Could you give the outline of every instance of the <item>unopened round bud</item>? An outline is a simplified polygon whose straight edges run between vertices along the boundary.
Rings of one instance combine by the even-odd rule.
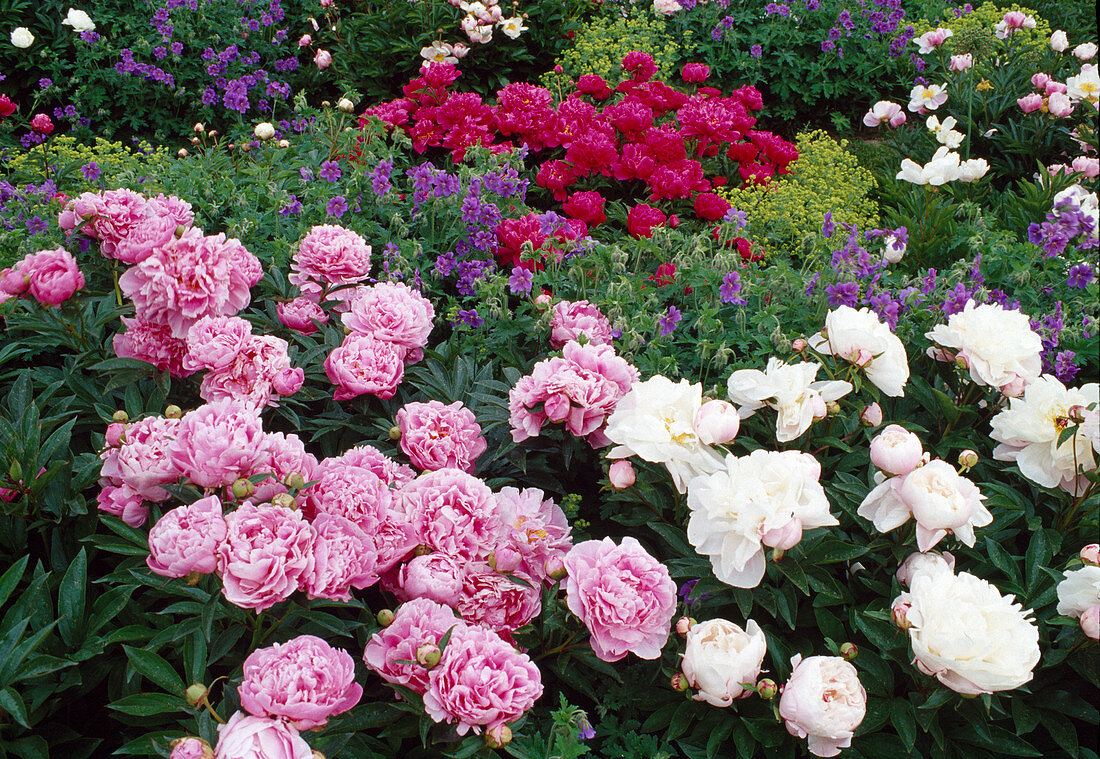
[[[116,447],[125,442],[126,436],[125,437],[126,428],[123,423],[115,422],[108,426],[105,435],[105,441],[108,447]]]
[[[198,137],[194,137],[190,139],[193,146],[197,146],[201,144],[201,141]]]
[[[955,356],[954,362],[957,368],[964,370],[969,369],[969,362],[966,356],[962,354],[959,354]]]
[[[194,707],[198,707],[205,702],[209,693],[209,689],[203,683],[194,683],[186,688],[184,696],[187,702]]]
[[[490,748],[496,749],[504,747],[512,741],[513,735],[510,727],[506,724],[500,724],[492,727],[487,730],[485,736],[486,745]]]
[[[402,436],[401,428],[396,425],[389,427],[388,433],[388,437],[392,440],[400,440]]]
[[[232,495],[238,500],[247,498],[251,496],[255,489],[254,485],[250,480],[243,478],[238,478],[232,485]]]
[[[350,99],[346,98],[341,98],[337,103],[337,107],[341,110],[345,112],[350,113],[354,111],[354,103]]]
[[[182,148],[178,151],[177,155],[179,158],[183,158],[188,157],[189,153],[186,149]]]
[[[415,654],[416,661],[422,666],[427,669],[431,669],[437,665],[441,659],[442,653],[437,645],[430,643],[424,643],[417,647]]]
[[[231,142],[227,145],[228,150],[232,150],[236,148],[236,144],[232,142]]]
[[[195,132],[200,134],[204,132],[205,130],[204,124],[200,123],[196,123],[193,128]]]
[[[252,147],[250,143],[243,143],[240,147],[241,152],[246,152],[244,153],[250,152],[251,148]]]
[[[912,626],[907,619],[907,613],[911,606],[909,603],[899,602],[892,606],[891,613],[894,624],[902,630],[907,630]]]
[[[185,576],[185,581],[188,586],[193,587],[197,585],[201,580],[204,575],[197,571],[192,571]]]
[[[127,412],[123,410],[117,410],[112,416],[112,421],[116,423],[127,423],[129,419]]]
[[[414,556],[425,556],[433,553],[433,549],[427,545],[422,544],[417,546],[414,550]]]
[[[1085,413],[1087,410],[1083,405],[1077,404],[1070,408],[1067,415],[1069,419],[1078,424],[1082,423],[1085,418]]]
[[[540,307],[546,307],[550,305],[552,299],[550,293],[543,291],[535,299],[535,304]]]
[[[829,416],[835,416],[841,413],[841,407],[839,403],[835,401],[831,401],[826,404],[826,411]]]
[[[547,576],[556,581],[564,579],[567,575],[567,570],[561,557],[554,556],[546,561],[546,570]]]
[[[777,548],[773,548],[771,553],[771,557],[772,561],[776,562],[781,561],[785,557],[786,551],[785,549]]]
[[[682,636],[686,636],[692,627],[696,624],[696,620],[687,616],[683,616],[677,620],[675,627],[677,634]]]
[[[285,149],[289,148],[290,144],[288,140],[282,139],[277,142],[277,147],[281,149]]]
[[[762,698],[766,700],[774,699],[779,692],[779,688],[775,681],[771,679],[766,678],[760,680],[756,686],[758,695]]]
[[[293,472],[284,477],[284,485],[289,488],[297,490],[303,488],[306,482],[304,476],[297,472]]]
[[[624,489],[633,485],[636,480],[636,473],[630,461],[625,459],[621,459],[612,463],[609,469],[609,480],[612,486],[617,489]]]
[[[977,453],[969,448],[959,453],[958,462],[963,471],[968,470],[976,465],[979,461],[979,457]]]
[[[853,660],[858,656],[859,650],[857,646],[850,642],[846,642],[840,646],[839,651],[840,655],[845,659],[849,661]]]
[[[219,134],[216,130],[211,130],[207,133],[209,137],[214,138]]]
[[[670,684],[673,690],[681,692],[687,691],[691,687],[687,677],[682,673],[676,673],[671,679]]]
[[[800,353],[806,350],[807,346],[807,341],[802,338],[797,338],[791,342],[791,348],[795,353]]]
[[[296,500],[290,493],[276,493],[271,500],[272,505],[290,510],[297,510],[298,505]]]
[[[326,108],[331,107],[331,102],[327,100],[325,100],[321,102],[322,107]]]
[[[384,627],[390,626],[395,621],[395,613],[389,608],[380,610],[376,615],[376,618],[379,624]]]
[[[166,407],[164,414],[166,418],[174,419],[181,418],[183,414],[182,409],[177,405],[173,404]]]
[[[1082,562],[1091,565],[1100,565],[1100,544],[1094,543],[1086,545],[1082,548],[1079,555]]]
[[[169,745],[173,750],[170,757],[186,757],[189,759],[213,759],[214,755],[214,751],[210,744],[200,738],[191,736],[174,739]]]
[[[1084,611],[1079,619],[1079,623],[1084,634],[1089,638],[1093,640],[1100,640],[1100,605],[1093,605]]]
[[[261,140],[267,140],[273,138],[275,134],[275,127],[269,122],[260,122],[254,129],[254,135]]]

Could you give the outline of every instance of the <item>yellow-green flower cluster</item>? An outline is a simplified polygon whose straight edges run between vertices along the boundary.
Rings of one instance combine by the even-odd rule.
[[[573,47],[564,53],[558,61],[566,75],[572,79],[587,74],[598,74],[613,85],[623,78],[620,66],[623,57],[632,51],[643,51],[653,56],[657,69],[655,79],[668,80],[674,73],[674,66],[680,55],[681,43],[690,45],[690,29],[683,40],[677,40],[668,30],[665,17],[655,16],[644,9],[635,9],[624,15],[609,18],[599,17],[577,32]]]
[[[1031,9],[1014,3],[1002,5],[987,0],[970,13],[957,18],[950,9],[945,11],[942,20],[922,20],[916,23],[914,37],[938,27],[950,28],[955,34],[945,42],[945,50],[952,54],[970,53],[977,58],[988,58],[997,51],[1001,44],[995,36],[994,26],[1010,11],[1018,11],[1035,18],[1036,28],[1015,29],[1010,40],[1018,52],[1029,51],[1038,51],[1048,46],[1052,31],[1048,22]]]
[[[68,193],[97,190],[100,186],[109,187],[131,186],[144,182],[144,192],[158,184],[156,180],[169,160],[168,148],[155,148],[143,141],[133,148],[118,142],[112,142],[100,137],[95,138],[94,144],[83,143],[68,135],[59,135],[46,143],[45,159],[59,188]],[[25,151],[15,151],[5,167],[13,183],[42,181],[45,177],[43,171],[43,147],[37,146]],[[97,178],[87,179],[80,169],[94,162],[100,171]]]
[[[791,174],[779,177],[769,185],[725,188],[720,192],[738,209],[748,214],[747,235],[771,250],[783,250],[796,255],[811,250],[823,223],[825,212],[831,212],[835,222],[856,224],[862,230],[877,226],[879,217],[877,203],[869,197],[877,185],[872,172],[860,165],[857,158],[847,150],[848,140],[838,142],[820,129],[799,134],[796,140],[799,158],[790,165]]]

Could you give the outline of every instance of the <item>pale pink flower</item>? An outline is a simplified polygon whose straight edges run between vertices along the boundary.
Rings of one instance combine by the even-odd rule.
[[[135,264],[147,259],[154,249],[167,245],[173,238],[179,226],[177,220],[167,215],[150,215],[133,226],[126,235],[117,242],[114,257],[126,264]]]
[[[609,480],[613,487],[620,489],[624,489],[633,485],[636,480],[636,474],[630,460],[622,459],[612,463],[609,469]]]
[[[955,35],[951,29],[941,27],[925,33],[913,39],[913,43],[919,46],[918,52],[922,55],[930,53],[935,49],[943,45],[946,40]]]
[[[103,511],[119,518],[130,527],[138,527],[145,523],[148,516],[148,507],[143,497],[131,487],[125,484],[114,485],[105,480],[100,480],[101,490],[97,496],[98,508]]]
[[[451,608],[426,598],[420,598],[403,603],[396,611],[394,621],[388,626],[375,633],[366,645],[363,658],[367,667],[375,672],[388,682],[403,685],[421,694],[427,691],[429,671],[416,662],[416,650],[423,644],[437,645],[449,630],[457,630],[466,626]]]
[[[863,122],[866,126],[873,127],[879,126],[883,123],[888,123],[891,128],[899,128],[906,120],[905,112],[899,104],[886,101],[877,101],[863,118]]]
[[[144,221],[149,214],[146,198],[130,189],[120,188],[98,193],[83,193],[77,198],[69,202],[59,216],[59,224],[63,230],[71,230],[85,222],[81,230],[84,234],[100,241],[100,250],[105,256],[113,258],[118,242],[127,237],[132,230]]]
[[[619,546],[610,538],[586,541],[574,546],[565,559],[567,602],[570,610],[582,620],[591,633],[590,643],[597,657],[605,661],[617,661],[631,652],[644,659],[657,659],[667,641],[676,604],[676,587],[665,566],[648,554],[634,538],[625,536]]]
[[[329,514],[320,514],[312,523],[315,533],[313,570],[304,579],[303,586],[309,598],[322,598],[344,601],[351,600],[350,589],[364,589],[377,582],[375,545],[373,539],[356,523],[346,518]]]
[[[1079,156],[1074,158],[1071,165],[1074,172],[1082,172],[1087,178],[1097,178],[1100,174],[1100,158],[1094,157]]]
[[[281,302],[276,305],[277,316],[282,324],[290,329],[297,331],[305,335],[313,334],[318,330],[317,322],[324,326],[328,321],[329,317],[319,304],[305,297],[299,297],[287,302]]]
[[[416,402],[408,403],[397,412],[396,421],[401,433],[400,446],[415,466],[423,470],[436,470],[449,467],[471,472],[477,459],[487,449],[487,443],[473,413],[459,401],[446,405],[434,399],[425,403]]]
[[[252,336],[252,325],[243,318],[214,315],[204,317],[195,322],[188,331],[185,339],[188,353],[184,361],[184,367],[194,370],[222,369],[234,363],[235,359],[245,348]]]
[[[72,255],[62,248],[58,248],[30,254],[17,264],[14,271],[27,279],[27,293],[43,306],[57,306],[72,297],[74,293],[84,287],[85,279]]]
[[[949,70],[955,72],[960,72],[970,69],[973,65],[973,55],[969,53],[958,55],[952,55],[950,61]]]
[[[105,451],[100,455],[104,462],[100,474],[116,483],[124,483],[147,500],[157,502],[166,500],[171,496],[160,486],[177,481],[182,473],[172,457],[171,447],[180,430],[180,420],[160,417],[147,417],[129,425],[126,430],[126,438],[122,445]]]
[[[181,419],[175,438],[169,447],[169,456],[182,475],[201,487],[218,487],[231,484],[260,470],[267,456],[265,446],[266,440],[257,410],[252,406],[236,399],[227,398],[206,404],[188,413]]]
[[[326,50],[320,49],[316,52],[313,61],[318,70],[323,70],[329,67],[332,63],[332,56],[330,52]]]
[[[517,569],[541,581],[547,579],[547,567],[556,560],[562,560],[572,546],[569,523],[562,509],[541,490],[534,488],[519,489],[505,486],[495,496],[503,512],[508,514],[512,521],[504,542],[495,551],[498,570],[501,566],[501,557],[506,550],[514,551]]]
[[[383,521],[391,508],[394,497],[386,483],[367,468],[345,466],[329,458],[318,464],[310,476],[314,482],[301,492],[300,506],[305,516],[312,520],[323,514],[335,515],[349,519],[368,531],[372,530]]]
[[[252,716],[246,716],[244,712],[237,712],[224,724],[218,726],[219,738],[215,752],[215,759],[314,759],[313,750],[294,728],[281,720]]]
[[[880,469],[892,475],[905,475],[917,467],[923,459],[924,453],[921,442],[915,434],[896,424],[888,426],[871,441],[869,451],[872,463]]]
[[[211,401],[227,398],[237,399],[259,408],[270,405],[277,405],[276,396],[290,395],[298,391],[304,379],[304,370],[291,368],[287,342],[271,335],[249,336],[229,365],[209,371],[203,378],[199,394],[204,400]]]
[[[555,304],[551,312],[551,346],[555,349],[559,349],[569,341],[579,341],[580,335],[585,335],[587,343],[598,344],[612,344],[612,330],[610,322],[595,305],[586,300],[573,302],[561,301]]]
[[[1031,93],[1015,101],[1024,113],[1031,113],[1040,109],[1043,104],[1043,96],[1037,93]]]
[[[213,759],[214,755],[212,747],[203,739],[189,736],[172,741],[171,745],[172,751],[168,759]]]
[[[1055,92],[1049,95],[1048,100],[1048,110],[1051,115],[1059,118],[1063,118],[1072,114],[1074,110],[1074,106],[1070,98],[1064,93]]]
[[[457,605],[457,609],[467,623],[482,625],[494,631],[506,640],[512,641],[511,633],[531,621],[541,610],[540,585],[538,580],[518,570],[512,572],[507,577],[494,570],[487,564],[476,562],[467,567]]]
[[[395,282],[381,282],[368,288],[360,288],[350,303],[350,310],[341,317],[345,327],[354,332],[371,335],[377,339],[387,341],[403,348],[407,353],[405,359],[409,364],[419,360],[433,326],[435,313],[431,302],[403,283]]]
[[[413,480],[417,476],[415,471],[405,464],[400,464],[387,456],[373,446],[361,445],[347,450],[341,456],[328,459],[330,463],[364,468],[370,470],[392,488],[396,489]]]
[[[376,338],[368,334],[353,333],[346,336],[342,344],[333,350],[325,360],[326,375],[335,386],[334,400],[347,400],[363,394],[371,394],[383,399],[392,398],[403,378],[405,349],[397,344]]]
[[[150,530],[148,538],[150,555],[145,562],[153,572],[162,576],[174,578],[184,577],[193,572],[208,574],[215,572],[217,562],[216,553],[219,543],[226,538],[227,529],[220,500],[215,496],[208,496],[190,504],[177,507],[165,513]]]
[[[414,557],[400,567],[394,580],[392,591],[400,600],[409,601],[419,598],[424,598],[453,607],[457,607],[466,571],[466,562],[444,553],[434,552]]]
[[[855,730],[863,720],[866,713],[867,694],[860,682],[855,667],[840,657],[812,656],[805,659],[796,654],[791,660],[793,669],[779,703],[779,715],[785,721],[788,732],[800,738],[808,738],[809,752],[820,757],[832,757],[840,753],[840,749],[849,746]]]
[[[227,534],[218,551],[218,572],[223,584],[223,596],[233,604],[260,612],[290,597],[309,576],[314,566],[314,532],[300,512],[267,505],[257,506],[243,504],[226,516]]]
[[[401,506],[420,544],[468,561],[486,558],[507,535],[510,516],[483,481],[458,469],[442,469],[423,474],[403,487],[398,493]]]
[[[160,371],[169,373],[172,377],[183,378],[195,372],[184,367],[184,363],[187,353],[186,340],[172,336],[171,328],[166,325],[121,316],[121,321],[126,328],[125,332],[115,334],[112,339],[112,346],[117,357],[124,358],[133,358],[153,365]]]

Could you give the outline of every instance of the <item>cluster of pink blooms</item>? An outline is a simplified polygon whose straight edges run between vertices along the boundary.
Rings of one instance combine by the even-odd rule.
[[[1031,83],[1038,92],[1032,92],[1020,98],[1016,101],[1021,110],[1025,113],[1032,113],[1041,109],[1058,118],[1063,118],[1073,114],[1075,107],[1075,102],[1067,93],[1067,85],[1055,80],[1046,73],[1039,72],[1031,77]]]
[[[627,78],[614,88],[599,75],[581,75],[571,95],[557,105],[549,89],[525,83],[510,83],[497,93],[497,105],[488,105],[475,93],[452,93],[448,88],[460,75],[452,64],[432,63],[404,87],[405,97],[367,109],[362,118],[375,117],[409,134],[418,153],[435,146],[449,149],[457,162],[473,144],[506,151],[518,143],[533,152],[559,148],[563,157],[542,162],[536,182],[551,192],[572,218],[591,224],[604,221],[602,196],[595,192],[569,189],[584,179],[642,180],[648,188],[650,201],[692,199],[728,182],[725,176],[708,177],[703,161],[721,155],[738,163],[742,181],[765,185],[777,174],[787,173],[798,152],[794,146],[774,134],[753,130],[756,120],[750,113],[764,107],[758,90],[746,85],[726,95],[714,87],[700,86],[691,96],[653,79],[657,67],[648,53],[631,52],[621,61]],[[698,85],[710,74],[706,66],[696,65],[684,68],[684,80]]]
[[[0,305],[13,297],[28,296],[44,306],[58,306],[73,296],[76,291],[84,287],[85,279],[72,255],[61,248],[31,253],[11,267],[0,270]]]
[[[260,407],[275,404],[275,397],[295,394],[300,389],[304,379],[304,370],[300,367],[292,367],[287,353],[288,345],[286,341],[270,335],[253,335],[251,324],[240,317],[206,316],[199,320],[189,329],[186,339],[187,352],[183,359],[183,367],[190,371],[206,370],[200,388],[200,396],[207,402],[229,397],[244,400]]]
[[[602,447],[610,443],[603,431],[607,420],[620,400],[639,377],[639,371],[624,358],[617,356],[611,344],[581,343],[572,340],[564,344],[563,356],[549,358],[536,364],[530,374],[521,378],[508,394],[512,439],[517,443],[531,437],[537,437],[546,424],[561,424],[576,437],[585,437],[593,447]]]

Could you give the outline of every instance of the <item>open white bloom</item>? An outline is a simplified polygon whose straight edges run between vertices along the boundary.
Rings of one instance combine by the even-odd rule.
[[[985,159],[981,158],[971,159],[960,162],[957,180],[964,183],[970,183],[982,178],[988,173],[989,165]]]
[[[675,0],[653,0],[653,8],[654,12],[663,15],[670,15],[682,9],[682,6]]]
[[[1096,105],[1100,96],[1100,75],[1096,64],[1085,64],[1078,75],[1068,77],[1066,81],[1066,93],[1074,103],[1084,100],[1088,101]]]
[[[921,110],[935,110],[948,99],[947,84],[943,84],[917,85],[912,89],[908,109],[912,112],[921,112]]]
[[[806,432],[815,418],[823,418],[826,414],[826,404],[851,392],[852,386],[846,381],[815,381],[821,364],[813,363],[788,364],[775,357],[770,357],[765,371],[746,369],[733,372],[728,381],[727,386],[730,399],[739,406],[738,412],[741,418],[747,418],[765,405],[777,411],[776,436],[777,442],[790,442]]]
[[[1058,599],[1057,614],[1079,618],[1092,606],[1100,605],[1100,566],[1087,565],[1078,569],[1065,572],[1064,579],[1057,585],[1057,595]]]
[[[87,31],[91,31],[96,28],[95,24],[90,17],[85,11],[70,7],[66,16],[61,24],[71,26],[74,32],[81,33]]]
[[[954,117],[947,117],[941,123],[936,115],[931,115],[926,121],[927,129],[932,132],[939,143],[946,146],[951,150],[957,149],[965,138],[964,134],[955,130],[957,122]]]
[[[996,460],[1015,462],[1024,476],[1043,487],[1059,487],[1074,496],[1083,492],[1088,483],[1083,473],[1097,469],[1098,456],[1094,443],[1080,425],[1076,425],[1073,435],[1060,444],[1059,438],[1062,431],[1074,425],[1069,413],[1074,406],[1088,407],[1093,404],[1100,404],[1100,384],[1092,383],[1070,390],[1053,376],[1043,375],[1027,385],[1021,398],[1010,399],[1008,408],[995,415],[991,422],[991,437],[999,443],[992,452]]]
[[[498,24],[505,35],[512,39],[518,39],[522,32],[528,30],[528,27],[522,25],[523,19],[519,16],[515,16],[510,18],[501,20]]]
[[[744,457],[726,456],[724,470],[697,477],[689,483],[687,503],[691,511],[687,532],[688,539],[700,553],[709,556],[716,578],[736,587],[752,588],[758,585],[764,575],[765,565],[764,545],[786,550],[798,543],[804,529],[837,525],[838,521],[829,511],[829,504],[819,480],[821,467],[812,455],[795,451],[778,452],[757,450]]]
[[[808,739],[807,747],[811,754],[820,757],[832,757],[838,755],[841,749],[850,745],[854,732],[866,715],[867,694],[859,680],[857,671],[851,663],[840,657],[828,656],[812,656],[805,659],[797,655],[791,659],[792,673],[784,688],[779,705],[779,713],[789,733],[795,736]]]
[[[694,624],[687,634],[682,669],[689,682],[698,691],[693,698],[720,707],[729,707],[735,699],[749,696],[752,692],[743,686],[756,684],[767,649],[765,634],[754,620],[748,620],[744,629],[724,619],[713,619]]]
[[[1018,378],[1028,382],[1037,378],[1041,372],[1042,338],[1031,328],[1029,317],[1020,311],[1006,309],[998,304],[978,304],[969,299],[963,310],[949,316],[946,324],[937,325],[924,336],[940,347],[928,349],[931,357],[955,361],[952,353],[962,357],[968,367],[971,379],[978,385],[1000,388]]]
[[[901,169],[895,178],[915,184],[938,186],[958,179],[960,171],[960,157],[958,153],[951,152],[947,146],[941,146],[933,155],[929,162],[923,166],[907,158],[902,160]]]
[[[454,54],[454,48],[451,44],[438,40],[432,42],[430,46],[423,47],[420,51],[420,55],[427,62],[449,64],[458,64],[458,59]]]
[[[1026,617],[1031,613],[1013,602],[1013,596],[1002,596],[995,586],[973,575],[963,572],[956,575],[946,571],[920,571],[912,578],[910,590],[901,594],[893,603],[906,607],[905,616],[917,668],[959,693],[974,695],[1014,689],[1031,681],[1033,669],[1040,659],[1038,627]]]
[[[1086,61],[1096,56],[1098,51],[1098,44],[1091,42],[1086,42],[1075,47],[1072,52],[1075,57],[1082,61]]]
[[[702,404],[702,386],[682,379],[677,384],[659,374],[647,380],[635,383],[627,394],[620,399],[608,420],[605,435],[617,445],[608,454],[609,458],[623,458],[634,455],[651,462],[665,464],[679,492],[686,493],[688,481],[693,477],[718,471],[722,466],[722,455],[699,440],[694,427],[695,416]]]
[[[33,43],[35,38],[28,28],[24,27],[17,27],[12,32],[10,36],[11,43],[14,47],[24,49],[30,47]]]
[[[838,357],[864,368],[868,380],[890,397],[901,397],[904,393],[904,386],[910,376],[905,349],[901,341],[877,315],[868,308],[856,309],[843,305],[828,312],[823,330],[808,339],[809,345],[817,351]]]

